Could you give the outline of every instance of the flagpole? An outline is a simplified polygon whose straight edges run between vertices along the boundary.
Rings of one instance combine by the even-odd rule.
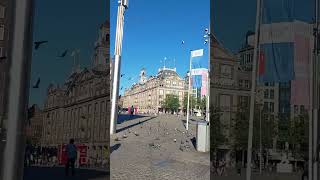
[[[259,38],[260,32],[259,34],[260,28],[261,4],[261,0],[257,0],[257,12],[256,17],[255,36],[255,43],[253,61],[252,80],[251,92],[250,105],[250,113],[249,126],[248,139],[247,158],[247,159],[246,180],[251,180],[251,168],[252,150],[253,122],[254,114],[255,100],[256,82],[257,56],[257,52],[259,45]]]
[[[188,79],[189,78],[188,90],[188,94],[187,109],[187,116],[186,125],[186,129],[188,132],[188,127],[189,115],[190,101],[190,97],[191,81],[191,77],[192,73],[191,70],[192,54],[191,55],[192,50],[190,53],[189,68],[189,75]]]
[[[319,70],[318,53],[318,24],[319,16],[318,12],[319,4],[318,0],[315,0],[315,29],[316,33],[314,33],[314,55],[313,62],[315,65],[312,72],[314,77],[313,82],[312,80],[313,86],[313,91],[314,91],[312,95],[314,97],[310,98],[314,101],[313,104],[313,153],[313,179],[316,180],[318,179],[318,165],[316,160],[317,154],[318,134],[318,120],[319,100],[319,89],[318,85],[319,81],[318,68]]]

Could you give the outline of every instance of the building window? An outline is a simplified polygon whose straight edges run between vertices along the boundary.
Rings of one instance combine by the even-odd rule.
[[[243,80],[239,80],[239,87],[243,87]]]
[[[263,107],[265,112],[269,112],[268,102],[264,102],[264,107]]]
[[[245,86],[246,88],[250,88],[249,80],[245,80]]]
[[[221,65],[221,74],[223,75],[231,78],[232,74],[232,67],[229,65]]]
[[[272,102],[271,101],[269,105],[270,109],[270,112],[274,112],[274,103]]]
[[[274,90],[272,88],[270,91],[270,99],[274,99]]]
[[[297,114],[299,110],[298,106],[296,105],[294,105],[294,113]]]
[[[270,90],[266,89],[264,91],[264,98],[267,99],[269,98],[269,91]]]
[[[0,18],[3,18],[1,19],[5,18],[5,7],[1,5],[0,6]]]

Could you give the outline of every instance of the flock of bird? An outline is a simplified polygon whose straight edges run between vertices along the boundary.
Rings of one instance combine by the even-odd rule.
[[[34,49],[37,50],[42,46],[43,46],[43,45],[48,43],[48,41],[37,41],[35,42],[34,43]],[[69,51],[67,48],[66,50],[65,50],[60,54],[56,57],[61,58],[62,58],[66,57]],[[34,89],[38,89],[40,84],[40,78],[39,76],[37,80],[34,84],[33,87]]]
[[[190,138],[192,137],[192,133],[185,131],[179,130],[181,129],[176,128],[170,132],[170,128],[167,128],[167,122],[163,125],[160,124],[160,120],[157,127],[152,127],[151,125],[148,127],[143,126],[143,122],[142,124],[140,120],[139,122],[141,130],[144,128],[147,132],[149,136],[154,136],[152,142],[148,144],[150,148],[159,149],[161,148],[161,142],[159,141],[167,141],[167,137],[169,137],[169,134],[173,135],[173,142],[177,144],[177,138],[181,139],[179,147],[180,152],[181,151],[186,151],[190,150],[190,142],[191,144]],[[124,139],[128,138],[130,134],[132,134],[131,130],[129,129],[122,134],[122,139]],[[137,131],[139,130],[137,129],[132,133],[136,136],[140,136],[140,135]],[[115,141],[121,141],[119,137],[115,137]],[[180,136],[177,135],[180,134]]]

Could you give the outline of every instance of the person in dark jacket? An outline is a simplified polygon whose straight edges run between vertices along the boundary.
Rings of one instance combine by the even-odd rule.
[[[74,167],[75,169],[75,164],[77,157],[77,148],[75,144],[74,143],[74,139],[70,139],[70,141],[66,148],[67,156],[67,161],[65,171],[66,176],[70,175],[69,174],[69,170],[70,166],[72,170],[72,176],[74,176],[75,172]]]
[[[306,176],[308,180],[308,165],[307,161],[304,162],[303,173],[301,179],[301,180],[305,180],[304,179]]]

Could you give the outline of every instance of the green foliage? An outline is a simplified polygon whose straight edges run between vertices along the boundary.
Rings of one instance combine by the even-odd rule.
[[[257,107],[255,113],[254,117],[253,132],[253,146],[255,149],[259,149],[260,147],[260,119],[261,121],[261,141],[262,147],[263,149],[267,149],[272,148],[273,144],[273,141],[276,136],[276,124],[275,119],[273,114],[261,109],[260,107]]]
[[[195,97],[190,95],[190,109],[193,108],[194,108],[198,105],[197,100]],[[183,107],[186,111],[187,108],[188,96],[187,92],[184,96],[183,103]]]
[[[177,95],[169,94],[167,95],[166,96],[166,97],[162,105],[163,107],[164,108],[170,110],[171,110],[171,112],[177,111],[180,105],[179,102],[179,97]]]
[[[233,145],[235,150],[242,150],[247,149],[248,137],[249,119],[249,115],[250,115],[248,107],[243,106],[238,108],[236,114],[232,127],[232,132],[231,134],[233,135],[234,143]]]
[[[211,153],[217,152],[216,151],[219,146],[224,144],[226,139],[223,133],[224,127],[223,129],[223,124],[222,124],[220,119],[221,115],[221,111],[216,107],[211,107],[210,110],[210,150]]]

